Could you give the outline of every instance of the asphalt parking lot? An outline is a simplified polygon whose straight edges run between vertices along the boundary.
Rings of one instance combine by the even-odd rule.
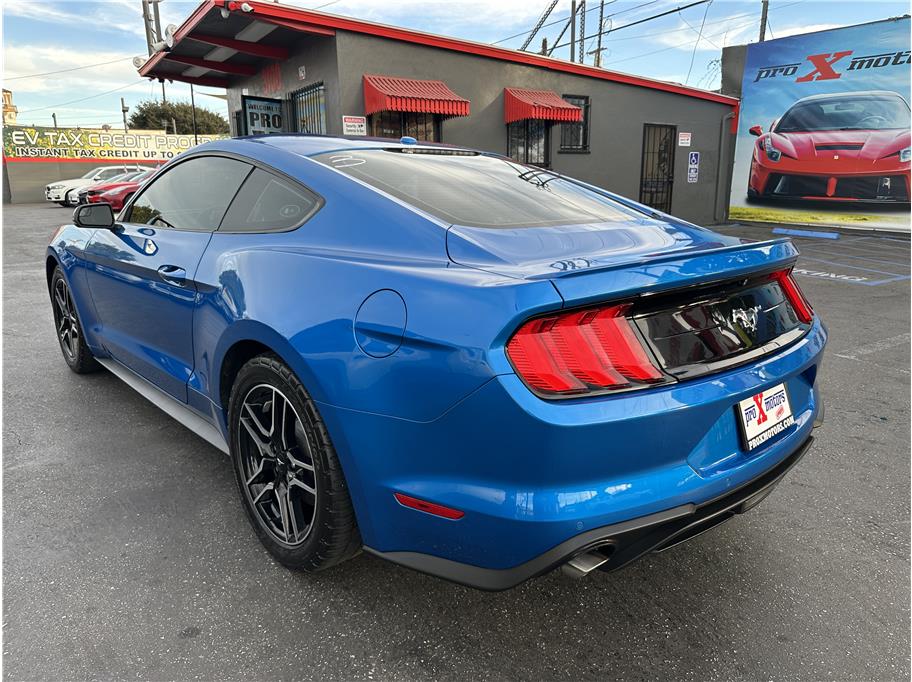
[[[552,573],[504,593],[482,593],[399,568],[366,555],[318,576],[291,573],[272,561],[247,525],[226,458],[107,373],[78,377],[66,368],[55,339],[44,274],[44,250],[50,234],[71,212],[54,206],[24,205],[3,207],[3,445],[3,670],[8,679],[512,679],[889,680],[909,679],[910,321],[910,240],[855,233],[836,239],[795,239],[802,252],[800,284],[830,329],[830,340],[820,379],[827,404],[827,422],[811,452],[760,507],[701,537],[613,574],[596,573],[580,582]],[[768,228],[729,227],[724,230],[752,238],[771,237]]]

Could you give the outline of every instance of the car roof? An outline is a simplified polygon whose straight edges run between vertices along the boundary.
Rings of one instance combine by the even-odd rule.
[[[408,148],[422,147],[443,148],[468,151],[480,151],[442,143],[427,143],[423,142],[404,144],[399,140],[387,138],[360,136],[339,136],[317,135],[302,133],[259,135],[234,138],[263,144],[302,156],[310,156],[338,150],[373,149]]]

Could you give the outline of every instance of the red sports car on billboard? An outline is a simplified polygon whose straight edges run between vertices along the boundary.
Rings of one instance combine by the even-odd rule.
[[[910,106],[898,93],[887,91],[861,92],[815,95],[798,100],[764,133],[759,125],[751,127],[749,132],[759,138],[753,148],[748,191],[748,200],[773,199],[884,202],[910,202]]]
[[[87,198],[88,203],[111,203],[113,211],[118,211],[122,209],[124,205],[144,182],[152,176],[157,169],[149,169],[133,177],[128,181],[122,181],[114,183],[94,193],[88,193]]]

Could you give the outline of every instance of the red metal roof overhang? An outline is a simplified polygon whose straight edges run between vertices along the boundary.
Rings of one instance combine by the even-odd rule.
[[[178,62],[179,68],[174,68],[174,60],[168,60],[168,54],[185,55],[185,43],[196,44],[215,28],[219,34],[206,37],[243,43],[239,53],[249,58],[281,60],[287,57],[295,41],[287,41],[287,34],[270,34],[267,38],[247,41],[227,34],[234,27],[242,28],[256,23],[273,25],[279,33],[294,31],[319,35],[333,35],[337,29],[481,56],[508,62],[517,63],[651,89],[718,103],[735,108],[739,100],[718,93],[543,56],[470,41],[385,25],[259,0],[205,0],[178,29],[171,53],[158,52],[138,70],[141,76],[199,83],[200,76],[186,75],[185,65]],[[257,49],[262,47],[277,49],[286,56],[267,56],[258,54]],[[227,87],[232,72],[222,70],[229,78],[211,78],[220,82],[203,83]],[[249,63],[250,59],[229,59],[222,66]],[[219,21],[232,25],[221,30]],[[222,9],[227,11],[228,19],[221,19]],[[198,71],[206,67],[191,66]]]
[[[423,80],[377,75],[364,75],[363,79],[365,110],[366,116],[381,111],[419,112],[438,114],[446,117],[469,116],[470,102],[452,91],[444,82],[437,80]]]
[[[582,109],[564,100],[555,92],[544,90],[533,90],[518,88],[504,88],[504,117],[506,123],[529,119],[535,119],[560,122],[578,122],[582,120]]]

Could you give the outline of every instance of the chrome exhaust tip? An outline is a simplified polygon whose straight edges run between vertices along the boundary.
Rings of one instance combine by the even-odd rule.
[[[577,555],[562,565],[561,569],[564,574],[570,577],[578,579],[584,577],[607,562],[613,553],[615,546],[611,543],[605,543],[589,550],[589,551]]]

